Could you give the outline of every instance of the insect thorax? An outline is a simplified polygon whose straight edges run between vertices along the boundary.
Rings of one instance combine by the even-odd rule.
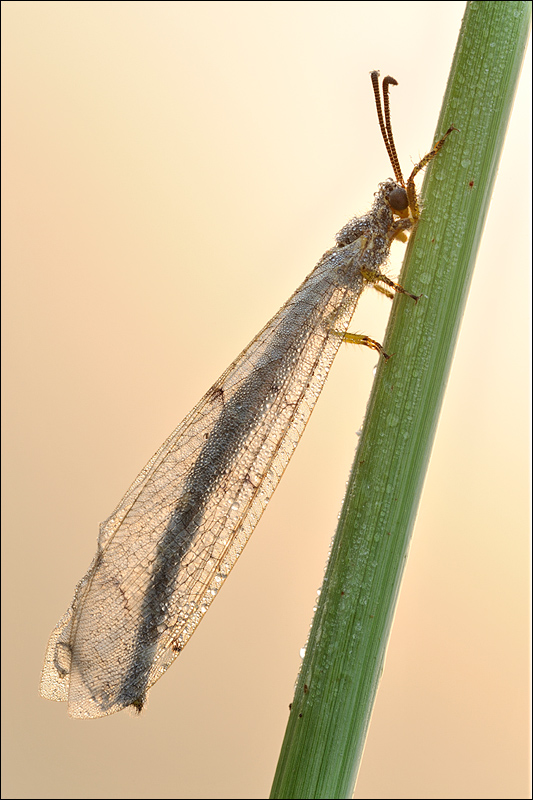
[[[368,214],[360,217],[353,217],[336,235],[337,248],[341,248],[351,244],[361,237],[365,237],[367,241],[362,258],[365,263],[360,265],[370,270],[376,270],[388,257],[391,242],[394,237],[394,215],[389,202],[390,194],[404,188],[393,180],[389,180],[380,184],[372,206]],[[409,220],[403,219],[402,230],[410,228]]]

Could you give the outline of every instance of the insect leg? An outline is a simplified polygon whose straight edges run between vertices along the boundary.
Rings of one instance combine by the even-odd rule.
[[[342,336],[344,342],[350,344],[356,344],[366,346],[377,351],[387,360],[391,357],[384,352],[382,345],[378,342],[367,336],[362,334],[352,333],[345,332]]]
[[[366,270],[362,271],[363,277],[370,283],[371,283],[374,289],[383,293],[392,298],[394,295],[382,286],[379,286],[379,283],[383,283],[387,286],[394,290],[394,292],[407,295],[417,302],[421,297],[413,294],[412,294],[402,287],[401,285],[397,284],[384,274],[371,272]]]
[[[442,138],[436,142],[431,151],[422,158],[414,167],[407,181],[406,188],[411,213],[414,220],[418,220],[420,216],[420,210],[417,199],[414,178],[429,162],[433,160],[442,147],[446,139],[452,131],[459,130],[452,125],[446,132]]]

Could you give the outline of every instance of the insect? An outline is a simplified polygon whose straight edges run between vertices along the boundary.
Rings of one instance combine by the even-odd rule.
[[[349,221],[336,236],[336,245],[327,251],[296,292],[239,356],[153,456],[109,518],[101,523],[96,554],[88,571],[77,586],[72,604],[50,635],[39,691],[44,698],[67,702],[70,716],[81,718],[103,717],[129,707],[141,711],[148,691],[180,653],[208,609],[254,529],[299,440],[343,340],[372,347],[387,358],[380,344],[366,336],[346,332],[363,289],[369,285],[392,297],[392,290],[416,298],[381,272],[394,239],[406,240],[405,233],[415,227],[420,216],[414,177],[438,154],[452,126],[403,181],[390,123],[389,86],[398,82],[389,76],[382,81],[383,108],[377,71],[371,74],[380,128],[396,179],[380,184],[369,213]]]

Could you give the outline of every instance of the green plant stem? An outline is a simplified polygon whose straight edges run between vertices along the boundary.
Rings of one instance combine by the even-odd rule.
[[[409,244],[400,283],[409,290],[423,295],[416,305],[403,296],[396,297],[383,347],[395,357],[380,364],[304,659],[272,789],[271,798],[344,798],[352,795],[381,672],[406,558],[456,341],[499,162],[529,32],[531,4],[527,2],[468,2],[435,135],[438,139],[451,124],[460,130],[452,135],[429,168],[422,191],[423,214],[416,233]]]

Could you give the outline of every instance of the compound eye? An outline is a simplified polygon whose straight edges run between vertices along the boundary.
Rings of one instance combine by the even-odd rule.
[[[397,187],[391,191],[388,197],[388,201],[393,211],[397,212],[401,212],[406,210],[408,206],[408,200],[407,193],[405,189],[401,187]]]

